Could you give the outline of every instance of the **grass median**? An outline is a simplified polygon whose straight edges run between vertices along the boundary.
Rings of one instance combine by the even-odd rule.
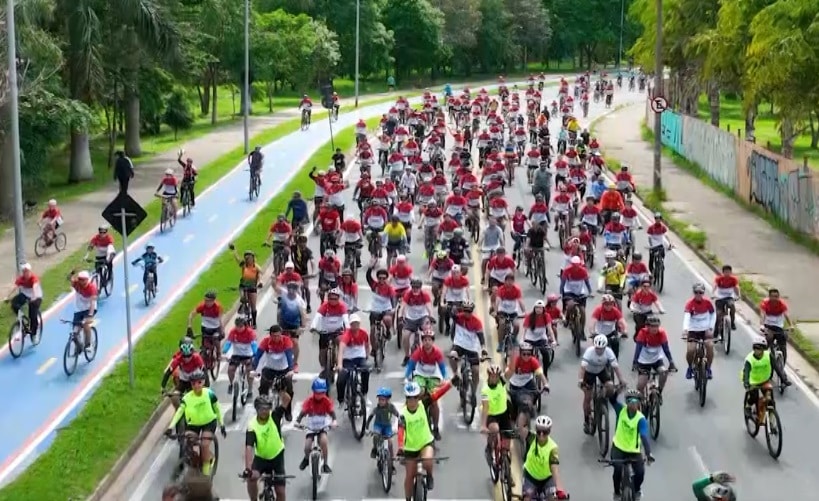
[[[104,379],[74,420],[59,430],[53,444],[10,484],[0,490],[0,500],[29,501],[83,499],[90,495],[132,442],[161,401],[158,386],[162,371],[175,349],[180,337],[184,335],[188,314],[198,303],[209,288],[216,288],[222,305],[230,305],[238,301],[238,293],[226,290],[235,284],[238,276],[233,256],[225,249],[167,315],[144,334],[134,348],[135,372],[135,389],[129,389],[127,364],[121,361]],[[263,208],[235,241],[237,248],[254,250],[262,261],[267,259],[270,250],[262,247],[260,235],[266,234],[271,220],[284,211],[293,191],[299,190],[307,196],[312,196],[314,183],[305,175],[313,165],[322,166],[330,165],[332,152],[328,141],[298,170],[295,177]],[[354,128],[349,126],[335,135],[335,145],[343,151],[349,151],[355,145]],[[368,127],[373,128],[378,124],[379,118],[368,120]],[[232,157],[224,160],[235,166],[236,159]]]

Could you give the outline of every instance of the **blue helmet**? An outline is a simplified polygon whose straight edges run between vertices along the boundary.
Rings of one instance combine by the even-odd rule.
[[[312,381],[311,390],[315,393],[327,393],[328,387],[326,380],[319,378],[317,378]]]
[[[378,389],[377,393],[377,397],[382,398],[390,399],[392,396],[392,391],[390,388],[386,387],[382,387]]]

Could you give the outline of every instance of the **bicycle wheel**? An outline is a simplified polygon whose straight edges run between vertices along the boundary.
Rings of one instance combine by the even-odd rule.
[[[747,433],[753,438],[754,438],[759,434],[760,426],[756,417],[758,414],[757,407],[755,406],[751,408],[749,413],[745,414],[745,408],[743,408],[745,424]],[[761,394],[758,398],[762,398]]]
[[[93,361],[97,353],[98,343],[98,336],[96,327],[92,326],[90,330],[91,330],[91,338],[89,346],[83,350],[83,354],[87,362]]]
[[[383,369],[385,357],[384,348],[385,343],[384,340],[384,334],[379,327],[376,333],[377,345],[375,351],[375,368],[378,373]]]
[[[474,383],[471,378],[462,378],[462,383],[463,388],[461,396],[461,410],[464,423],[467,427],[471,426],[474,419],[475,409],[475,404],[473,401],[473,387]],[[467,363],[467,360],[462,360],[461,363]]]
[[[702,359],[696,369],[699,375],[698,374],[699,386],[698,391],[699,403],[701,407],[704,407],[706,401],[707,389],[707,372],[704,359]]]
[[[503,456],[501,467],[501,480],[502,484],[501,489],[502,499],[506,501],[512,501],[513,497],[512,488],[512,482],[510,458],[506,455]]]
[[[41,257],[46,254],[47,247],[45,243],[45,240],[41,234],[35,241],[34,250],[36,257]]]
[[[657,293],[662,293],[664,285],[664,263],[662,258],[656,258],[656,263],[654,269],[654,286]]]
[[[315,501],[318,499],[318,488],[320,481],[320,455],[316,454],[311,454],[310,460],[312,484],[311,488],[312,500]]]
[[[242,371],[237,371],[237,377],[241,378],[239,395],[240,393],[240,402],[243,408],[247,404],[248,398],[247,377],[243,369]]]
[[[235,380],[235,375],[234,377],[234,381],[232,385],[232,391],[231,389],[232,397],[232,401],[231,418],[233,422],[237,421],[238,414],[239,400],[240,396],[239,395],[239,384]]]
[[[575,349],[575,353],[577,357],[581,356],[582,330],[579,319],[575,318],[572,327],[572,331],[573,341]]]
[[[768,451],[772,458],[777,459],[781,454],[783,442],[782,439],[782,428],[778,413],[774,406],[769,405],[767,409],[767,417],[765,425],[765,434]]]
[[[649,399],[648,422],[651,436],[653,440],[657,440],[660,430],[661,420],[660,405],[656,395],[652,393]]]
[[[354,404],[350,407],[352,408],[350,416],[354,437],[360,441],[366,432],[367,412],[367,405],[366,398],[357,390],[353,398]],[[361,419],[360,424],[356,425],[356,418]]]
[[[24,335],[19,322],[15,322],[10,328],[8,338],[8,343],[9,351],[14,359],[20,357],[23,351],[25,343],[25,335]]]
[[[425,479],[424,474],[416,474],[413,492],[414,495],[413,498],[414,501],[427,501],[427,492],[426,483]]]
[[[380,465],[379,470],[381,478],[382,487],[385,493],[389,493],[392,483],[392,456],[388,447],[387,448],[383,442],[379,449],[379,463]]]
[[[208,371],[211,377],[211,380],[215,381],[218,376],[220,372],[221,362],[221,358],[216,351],[216,347],[214,346],[209,347],[210,366]]]
[[[485,459],[489,468],[490,479],[493,485],[497,484],[501,477],[501,471],[497,463],[495,456],[497,452],[497,447],[493,447],[486,450],[485,453]]]
[[[774,364],[780,371],[784,371],[784,361],[782,352],[778,348],[775,353]],[[787,387],[781,379],[776,371],[774,371],[774,378],[780,394],[784,395]]]
[[[545,264],[542,258],[537,258],[538,265],[537,266],[537,272],[539,276],[540,290],[541,294],[545,295],[547,287],[547,281],[546,277]]]
[[[55,234],[55,238],[54,243],[55,249],[59,252],[65,250],[67,243],[67,237],[65,233],[60,232]]]
[[[219,460],[219,442],[215,433],[211,441],[213,449],[212,452],[212,457],[211,462],[212,464],[210,473],[210,477],[213,478],[216,474],[218,468]]]
[[[185,217],[189,214],[191,209],[190,204],[190,195],[188,189],[183,189],[180,202],[182,206],[182,216]]]
[[[106,297],[110,297],[113,290],[114,276],[110,272],[107,267],[103,267],[104,279],[104,284],[103,291]]]
[[[80,349],[76,335],[72,334],[67,340],[64,351],[63,362],[64,370],[67,376],[71,376],[75,371],[77,367],[79,352]]]
[[[42,339],[43,329],[44,324],[42,316],[42,313],[38,312],[38,327],[37,332],[32,334],[31,337],[32,346],[36,346],[39,345]]]
[[[732,332],[731,325],[730,315],[726,313],[723,317],[722,326],[722,340],[724,352],[727,356],[730,353]]]
[[[608,451],[610,441],[609,432],[609,416],[608,409],[605,402],[596,401],[595,404],[595,413],[597,433],[599,452],[601,457],[605,457]]]
[[[163,205],[161,210],[160,225],[160,233],[164,233],[165,231],[168,227],[168,212],[164,204]]]

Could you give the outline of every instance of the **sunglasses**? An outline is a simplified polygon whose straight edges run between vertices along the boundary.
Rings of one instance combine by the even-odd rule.
[[[626,403],[630,404],[635,403],[639,403],[640,401],[640,399],[638,398],[630,398],[626,400]]]
[[[547,431],[542,430],[538,430],[537,432],[536,430],[536,435],[540,436],[544,436],[549,434],[549,432]]]

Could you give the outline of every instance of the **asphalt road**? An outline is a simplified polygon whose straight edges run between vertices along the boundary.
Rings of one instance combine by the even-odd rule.
[[[661,434],[653,449],[657,462],[648,470],[643,499],[689,499],[691,481],[710,469],[728,470],[737,476],[740,494],[753,492],[753,499],[800,498],[819,489],[819,480],[810,471],[811,452],[816,445],[813,432],[819,425],[816,397],[798,384],[777,401],[785,429],[784,450],[778,462],[769,458],[763,441],[748,438],[742,420],[742,390],[739,380],[740,365],[750,347],[747,324],[740,320],[731,355],[717,354],[706,407],[700,409],[691,381],[686,381],[681,373],[673,376],[665,390]],[[553,436],[561,448],[561,467],[565,486],[575,500],[606,499],[611,495],[610,471],[598,466],[596,441],[582,432],[581,393],[576,384],[579,361],[570,350],[568,331],[561,330],[562,343],[550,373],[552,393],[546,398],[544,410],[555,421]],[[474,429],[466,429],[454,413],[457,397],[449,394],[443,400],[441,453],[453,458],[436,469],[435,499],[494,499],[482,453],[484,438]],[[362,499],[401,498],[401,472],[390,495],[384,495],[368,452],[370,443],[358,443],[353,437],[345,416],[331,438],[330,463],[335,473],[322,483],[322,499]],[[700,276],[688,263],[689,255],[683,250],[670,253],[666,261],[666,289],[660,298],[668,313],[661,318],[669,333],[674,360],[684,367],[684,344],[679,338],[682,324],[682,310],[692,283],[713,278]],[[222,442],[220,466],[215,479],[216,493],[227,499],[246,499],[245,488],[237,475],[243,468],[241,453],[245,424],[252,416],[253,410],[248,406],[239,422],[230,426],[228,438]],[[146,465],[127,490],[132,501],[158,498],[172,463],[173,445],[158,445],[153,464]],[[289,483],[288,492],[292,499],[309,498],[309,474],[297,470],[304,435],[285,426],[288,473],[298,476]],[[308,383],[318,371],[317,343],[306,338],[302,340],[301,371],[297,376],[296,405],[309,393]],[[401,356],[392,343],[389,350],[385,373],[371,377],[371,393],[383,384],[399,393],[402,379]],[[528,207],[532,202],[524,176],[518,176],[514,186],[506,191],[510,206],[521,204]],[[556,292],[558,269],[562,262],[562,253],[553,250],[547,257],[549,292]],[[420,232],[416,231],[410,260],[415,270],[425,270],[420,247]],[[541,297],[524,278],[520,279],[528,308]],[[263,328],[274,322],[274,309],[266,302],[259,319]],[[633,352],[633,342],[623,342],[620,357],[628,369]],[[227,401],[224,376],[215,385],[218,395]],[[615,98],[618,104],[641,97],[622,93]],[[368,305],[368,291],[361,287],[359,305]],[[647,245],[643,232],[637,232],[638,249]],[[592,103],[590,117],[600,116],[601,107]],[[478,311],[486,311],[486,298],[478,303]],[[598,293],[589,303],[590,309],[600,301]],[[493,323],[485,319],[486,328],[494,335]],[[449,347],[449,340],[438,341],[443,350]],[[633,384],[635,376],[627,372],[627,379]],[[317,248],[318,242],[313,238],[310,247]],[[550,232],[552,243],[558,239]],[[469,279],[476,285],[474,273]]]

